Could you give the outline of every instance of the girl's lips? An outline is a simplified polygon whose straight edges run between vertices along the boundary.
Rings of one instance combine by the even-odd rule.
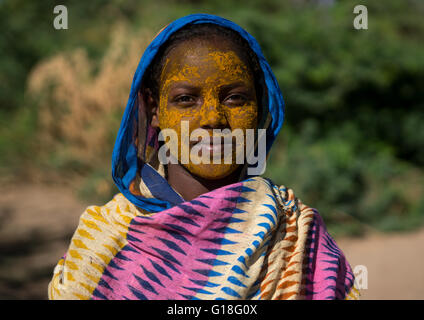
[[[235,147],[235,143],[230,139],[223,139],[223,137],[210,137],[210,139],[201,139],[200,141],[191,143],[191,147],[198,146],[200,147],[200,150],[210,153],[210,154],[223,153],[226,149],[232,152],[234,147]]]
[[[204,151],[214,154],[223,152],[225,149],[225,144],[197,144],[201,146],[201,150]],[[231,144],[226,144],[229,146],[231,146]],[[227,148],[228,150],[228,147]]]

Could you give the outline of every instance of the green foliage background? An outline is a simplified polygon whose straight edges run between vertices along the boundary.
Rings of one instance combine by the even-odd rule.
[[[37,120],[39,103],[25,95],[28,74],[39,62],[58,53],[84,46],[92,62],[100,59],[109,43],[114,21],[124,21],[133,29],[148,28],[154,33],[174,19],[191,13],[202,12],[220,15],[241,25],[258,40],[278,80],[286,102],[286,117],[283,129],[271,152],[266,175],[278,183],[291,187],[303,202],[318,209],[333,233],[358,234],[369,228],[384,230],[404,230],[420,226],[424,221],[424,132],[423,128],[424,116],[424,2],[419,0],[351,1],[309,1],[247,0],[240,2],[226,0],[204,1],[122,1],[81,1],[71,0],[55,1],[1,0],[0,5],[0,132],[0,172],[3,179],[13,180],[23,178],[29,167],[46,172],[74,172],[88,177],[80,188],[84,196],[103,201],[111,194],[97,194],[93,191],[100,176],[109,176],[109,170],[86,167],[81,171],[78,167],[56,166],[41,156],[36,137],[40,129]],[[58,4],[67,5],[69,17],[69,29],[61,31],[53,29],[53,7]],[[368,7],[368,30],[355,30],[352,23],[354,18],[353,9],[359,3]],[[110,154],[114,145],[111,138]]]

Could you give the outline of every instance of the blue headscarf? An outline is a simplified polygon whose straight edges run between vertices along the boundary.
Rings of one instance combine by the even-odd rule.
[[[218,16],[207,14],[193,14],[176,20],[164,28],[155,38],[146,49],[139,63],[133,79],[129,97],[116,140],[112,156],[112,176],[115,183],[122,194],[137,207],[152,212],[158,212],[169,208],[184,201],[170,186],[164,178],[154,169],[139,159],[135,140],[139,118],[137,98],[144,74],[161,47],[171,35],[188,24],[198,24],[207,23],[214,24],[234,30],[246,40],[257,57],[264,76],[265,87],[263,91],[267,93],[267,105],[270,118],[269,124],[266,128],[266,147],[267,155],[283,123],[284,115],[284,100],[277,81],[269,65],[265,59],[258,43],[250,34],[234,23]],[[130,185],[139,174],[154,197],[147,198],[130,191]]]

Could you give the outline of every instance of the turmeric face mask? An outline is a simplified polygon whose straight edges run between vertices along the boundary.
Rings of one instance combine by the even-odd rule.
[[[157,123],[160,130],[171,129],[175,131],[178,137],[176,148],[169,149],[179,151],[175,155],[181,165],[193,174],[202,178],[213,180],[223,178],[234,172],[240,165],[240,161],[236,161],[236,145],[233,140],[216,140],[218,130],[227,131],[242,133],[244,138],[240,144],[245,145],[246,129],[256,129],[258,120],[258,107],[253,75],[248,66],[234,51],[221,45],[217,46],[210,43],[186,41],[171,50],[167,57],[161,74],[160,83],[158,110],[153,122]],[[192,133],[197,129],[203,129],[210,139],[210,143],[201,144],[202,136],[194,139]],[[210,151],[211,163],[197,162],[194,155],[202,156],[206,155],[206,151]],[[231,144],[230,161],[225,161],[221,155],[226,144]],[[195,147],[198,152],[193,152]]]

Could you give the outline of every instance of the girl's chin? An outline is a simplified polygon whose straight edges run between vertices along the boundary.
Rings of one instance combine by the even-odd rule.
[[[187,164],[189,165],[184,165],[189,172],[201,178],[209,180],[217,180],[222,179],[228,176],[238,169],[239,164],[197,164],[199,165],[191,164]]]

